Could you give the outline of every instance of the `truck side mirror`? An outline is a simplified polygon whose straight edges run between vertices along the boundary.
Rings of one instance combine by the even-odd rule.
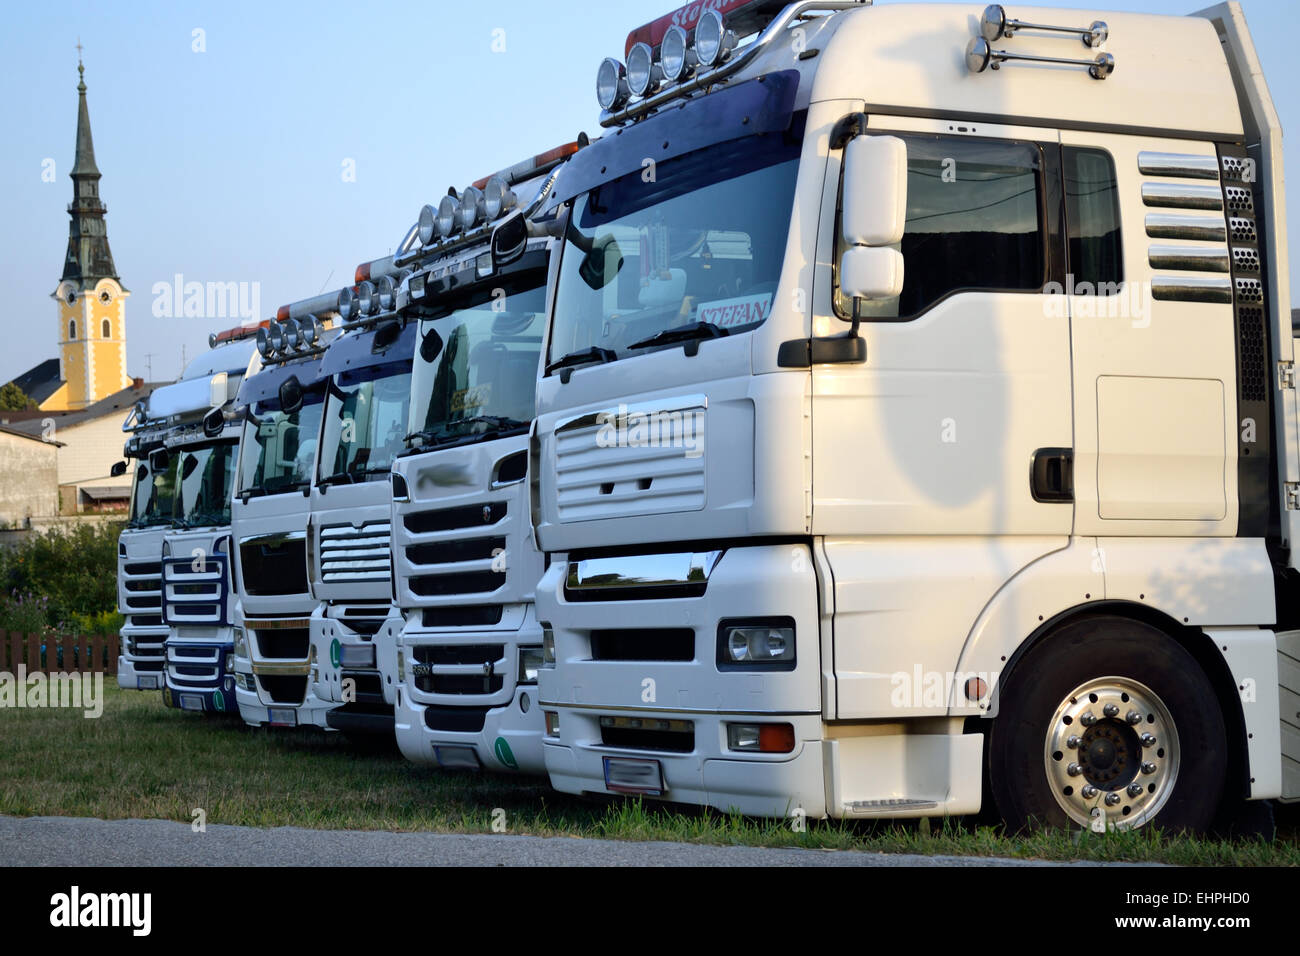
[[[894,246],[900,243],[904,232],[907,195],[907,155],[904,140],[891,136],[858,135],[845,145],[841,225],[842,237],[847,248],[842,257],[839,283],[844,294],[855,299],[881,299],[896,296],[902,291],[903,261],[901,253]]]
[[[110,472],[110,476],[115,478],[125,476],[127,469],[127,462],[123,460],[115,463],[111,466]]]
[[[304,396],[303,390],[300,382],[296,376],[292,376],[279,387],[278,395],[282,412],[286,414],[292,414],[296,412],[302,407]]]
[[[202,426],[205,437],[213,438],[219,436],[224,428],[225,424],[224,412],[222,408],[214,408],[204,415],[202,422]]]
[[[490,249],[494,269],[498,269],[519,259],[525,253],[529,234],[527,222],[521,210],[516,210],[499,223],[491,234]]]
[[[156,473],[163,472],[167,470],[170,463],[170,452],[166,449],[158,449],[151,453],[149,461],[151,470]]]

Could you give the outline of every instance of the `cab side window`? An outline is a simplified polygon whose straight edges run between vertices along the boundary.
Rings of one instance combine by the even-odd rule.
[[[1046,263],[1042,190],[1043,166],[1040,149],[1036,144],[931,135],[905,134],[908,157],[908,189],[905,230],[900,247],[904,260],[904,285],[897,301],[861,303],[862,318],[891,319],[916,317],[950,294],[970,290],[1039,291],[1045,280]],[[853,306],[836,291],[836,310],[843,316],[851,315]]]
[[[1074,289],[1082,293],[1104,295],[1118,291],[1118,285],[1123,279],[1121,235],[1118,187],[1113,159],[1106,151],[1092,148],[1065,147],[1063,151],[1069,271],[1073,277]]]

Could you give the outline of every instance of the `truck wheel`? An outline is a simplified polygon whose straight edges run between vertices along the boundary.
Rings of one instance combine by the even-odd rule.
[[[1144,623],[1104,616],[1068,624],[1026,654],[999,691],[999,711],[989,731],[989,769],[991,789],[999,813],[1012,830],[1036,827],[1132,828],[1155,825],[1164,830],[1202,831],[1211,823],[1224,789],[1226,772],[1226,733],[1215,690],[1190,653],[1168,635]]]

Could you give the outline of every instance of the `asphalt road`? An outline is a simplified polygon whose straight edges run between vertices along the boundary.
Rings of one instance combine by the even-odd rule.
[[[796,866],[929,867],[1038,866],[1059,864],[997,858],[907,855],[860,852],[713,846],[663,842],[639,842],[483,834],[466,835],[411,832],[315,830],[285,827],[268,829],[212,824],[197,834],[189,824],[154,820],[105,820],[63,817],[0,818],[0,866],[130,866],[134,865],[217,866]],[[1094,863],[1078,863],[1073,866],[1098,866]]]

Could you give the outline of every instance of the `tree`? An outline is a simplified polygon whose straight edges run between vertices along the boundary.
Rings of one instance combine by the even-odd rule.
[[[0,386],[0,411],[18,411],[35,410],[37,405],[20,387],[12,382]]]

